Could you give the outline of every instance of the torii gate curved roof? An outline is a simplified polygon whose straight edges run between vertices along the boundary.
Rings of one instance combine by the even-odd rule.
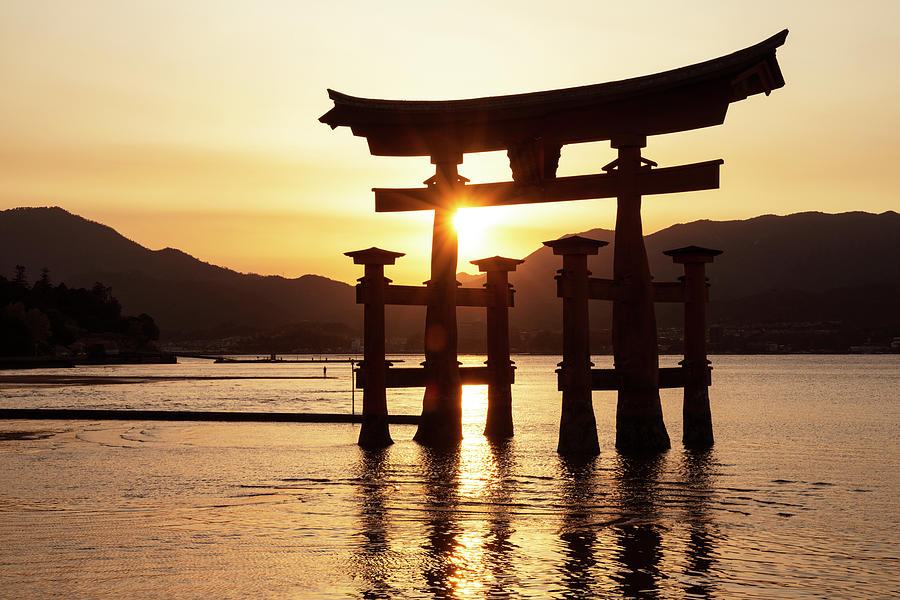
[[[349,126],[355,135],[367,138],[371,154],[386,156],[448,156],[505,149],[524,141],[538,139],[550,145],[606,140],[621,135],[654,135],[694,129],[721,124],[730,103],[758,93],[767,93],[785,85],[775,54],[785,41],[788,31],[784,30],[758,44],[719,58],[655,74],[612,82],[548,91],[461,100],[431,101],[390,100],[361,98],[327,90],[335,106],[318,120],[333,127]]]

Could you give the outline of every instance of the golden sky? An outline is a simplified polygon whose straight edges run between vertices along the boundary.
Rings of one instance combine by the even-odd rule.
[[[696,219],[731,219],[814,210],[829,212],[900,210],[900,67],[900,1],[668,1],[618,2],[398,1],[150,0],[4,0],[0,6],[0,208],[56,205],[109,226],[149,248],[176,247],[206,261],[242,271],[293,276],[314,272],[349,282],[362,274],[342,252],[374,246],[407,253],[388,273],[399,284],[427,280],[431,214],[374,214],[372,187],[413,187],[434,173],[427,158],[375,158],[345,127],[334,131],[316,120],[331,107],[326,87],[359,96],[404,99],[449,99],[514,93],[590,84],[648,74],[713,58],[756,43],[786,27],[791,31],[778,56],[787,84],[780,90],[733,104],[723,126],[649,139],[644,154],[664,166],[724,158],[721,190],[644,198],[644,233]],[[519,258],[564,233],[614,225],[615,200],[591,200],[550,205],[478,209],[478,226],[461,233],[461,262],[497,254]],[[559,175],[595,173],[614,156],[607,143],[564,147]],[[510,179],[506,154],[467,155],[459,171],[475,183]]]

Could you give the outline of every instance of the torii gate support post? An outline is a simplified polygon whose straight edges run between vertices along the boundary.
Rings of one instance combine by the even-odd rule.
[[[363,396],[362,422],[358,442],[359,446],[367,448],[379,448],[391,445],[393,441],[389,433],[388,416],[386,397],[386,372],[387,368],[385,344],[385,292],[390,280],[384,277],[384,264],[395,264],[395,259],[405,254],[373,248],[344,254],[353,258],[355,264],[364,264],[364,277],[360,279],[358,302],[361,297],[364,304],[364,359],[360,366],[365,367],[366,375]]]
[[[637,177],[642,168],[641,148],[646,147],[646,137],[637,135],[615,136],[611,145],[618,150],[617,171],[619,176],[613,273],[614,281],[623,287],[626,298],[613,302],[612,335],[615,368],[620,377],[616,421],[616,448],[623,453],[640,453],[665,451],[670,448],[670,440],[664,424],[659,393],[659,361],[652,281],[642,233],[641,213],[641,195],[637,182]]]
[[[487,365],[489,373],[488,394],[488,403],[484,435],[492,439],[501,439],[513,437],[512,400],[511,391],[513,363],[510,359],[509,330],[508,318],[509,310],[509,290],[508,273],[516,270],[517,265],[525,261],[497,256],[471,261],[482,272],[487,272],[485,286],[491,298],[486,309],[487,345]]]
[[[705,273],[705,264],[713,261],[723,251],[693,246],[663,252],[672,257],[675,264],[682,264],[684,269],[685,300],[684,305],[684,358],[681,363],[684,373],[683,429],[683,445],[687,448],[706,448],[713,445],[714,440],[708,391],[710,362],[707,357],[706,330],[706,304],[708,300],[708,286]]]
[[[457,202],[455,196],[461,184],[457,168],[462,159],[461,155],[453,157],[431,157],[437,173],[428,182],[442,200],[434,211],[434,217],[430,280],[426,283],[430,289],[425,322],[425,354],[426,386],[421,417],[414,440],[426,446],[438,447],[456,445],[462,438],[461,382],[459,372],[456,309],[456,270],[458,258],[458,241],[453,222]]]
[[[587,256],[597,254],[600,247],[605,246],[608,242],[573,236],[543,243],[553,249],[554,254],[563,256],[563,267],[558,274],[558,295],[563,297],[563,359],[559,366],[559,383],[562,393],[560,428],[557,451],[562,454],[573,455],[599,454],[599,445],[592,403],[592,381],[589,342],[589,272],[587,268]]]

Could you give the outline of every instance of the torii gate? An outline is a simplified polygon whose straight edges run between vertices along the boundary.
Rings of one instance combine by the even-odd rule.
[[[357,286],[357,302],[364,304],[364,359],[358,372],[357,386],[363,388],[363,418],[358,442],[360,446],[371,448],[383,447],[393,443],[388,428],[386,389],[402,387],[433,387],[434,374],[427,368],[390,368],[390,363],[385,360],[385,305],[430,306],[439,300],[433,297],[434,288],[429,285],[425,287],[394,285],[384,275],[384,265],[391,265],[405,254],[374,248],[344,253],[357,263],[364,265],[365,271]],[[494,256],[489,258],[472,261],[486,276],[487,282],[483,288],[457,288],[455,298],[458,306],[485,307],[488,345],[486,367],[460,367],[456,370],[462,384],[488,384],[488,403],[484,435],[490,438],[509,438],[513,433],[510,386],[513,382],[513,364],[510,359],[508,321],[508,309],[513,303],[513,291],[508,282],[508,276],[522,260]]]
[[[617,411],[617,448],[630,451],[659,451],[670,447],[659,400],[658,355],[651,278],[643,241],[640,211],[642,195],[672,193],[718,188],[721,159],[663,168],[640,155],[648,136],[691,130],[722,124],[730,103],[785,85],[775,54],[789,33],[785,30],[758,44],[719,58],[662,73],[608,83],[533,93],[450,101],[399,101],[359,98],[327,90],[335,106],[319,119],[333,128],[348,125],[355,136],[366,137],[371,154],[381,156],[429,156],[436,171],[423,188],[375,189],[375,212],[434,210],[430,287],[433,299],[426,311],[425,367],[429,375],[416,440],[426,445],[456,444],[462,436],[460,378],[457,360],[456,289],[457,239],[451,220],[457,208],[617,197],[614,280],[629,290],[624,299],[613,302],[613,341],[615,364],[622,380]],[[617,159],[603,168],[606,173],[567,177],[555,176],[563,144],[609,140],[618,153]],[[465,153],[504,150],[508,151],[513,181],[470,185],[457,171]],[[567,451],[595,452],[594,448],[569,447]]]

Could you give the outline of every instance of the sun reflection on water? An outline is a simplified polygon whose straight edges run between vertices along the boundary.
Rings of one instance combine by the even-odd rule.
[[[496,484],[498,473],[490,447],[482,433],[484,425],[487,405],[487,386],[463,386],[462,397],[464,437],[460,450],[459,495],[468,498],[480,498],[492,486]]]
[[[454,573],[449,582],[453,593],[451,597],[460,599],[477,598],[483,597],[484,580],[489,575],[485,558],[483,523],[470,523],[466,530],[456,537],[456,544],[454,551],[449,560],[455,567]]]
[[[430,515],[426,527],[426,539],[422,547],[436,562],[430,562],[424,574],[429,590],[439,597],[462,599],[504,596],[518,584],[512,553],[519,549],[511,539],[515,531],[510,522],[513,515],[510,506],[513,493],[511,440],[493,442],[482,436],[487,406],[487,386],[464,386],[462,395],[464,439],[456,450],[442,452],[423,450],[428,470],[424,490]]]

